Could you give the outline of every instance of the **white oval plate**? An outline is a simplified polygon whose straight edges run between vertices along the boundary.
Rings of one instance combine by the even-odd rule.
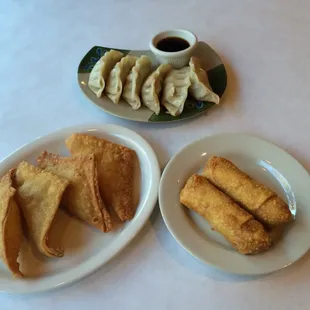
[[[105,234],[60,211],[58,215],[58,225],[63,225],[64,230],[62,243],[65,249],[65,255],[62,259],[48,258],[36,252],[24,241],[22,247],[21,260],[23,271],[30,278],[14,279],[4,266],[0,262],[0,292],[26,293],[44,291],[81,279],[103,265],[118,253],[137,235],[148,219],[156,203],[160,176],[160,170],[157,158],[151,146],[138,134],[128,129],[113,125],[90,125],[88,126],[77,126],[60,130],[56,132],[40,138],[22,147],[10,155],[0,163],[0,176],[23,160],[35,163],[36,157],[44,150],[64,155],[69,155],[64,142],[67,137],[76,132],[83,132],[101,137],[126,146],[136,151],[140,167],[136,172],[136,182],[141,187],[136,189],[137,209],[134,219],[128,222],[118,231]]]
[[[222,134],[201,139],[187,146],[172,158],[166,167],[161,179],[159,191],[159,200],[161,212],[168,229],[180,245],[195,257],[206,263],[231,273],[246,275],[254,275],[270,273],[285,267],[296,261],[306,253],[310,247],[310,199],[309,195],[310,183],[309,174],[296,160],[283,150],[270,143],[254,137],[242,134]],[[271,188],[287,201],[293,214],[296,215],[294,222],[287,226],[282,236],[269,251],[261,254],[250,256],[241,255],[219,234],[213,231],[206,221],[197,214],[187,209],[179,203],[179,195],[187,180],[194,172],[200,172],[207,160],[212,155],[222,156],[232,161],[243,170],[253,177]]]

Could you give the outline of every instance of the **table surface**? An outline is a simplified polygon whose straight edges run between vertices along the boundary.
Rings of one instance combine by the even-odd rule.
[[[310,168],[310,148],[308,139],[310,106],[310,49],[309,38],[310,16],[310,2],[305,0],[295,2],[286,0],[261,1],[245,0],[190,1],[164,0],[151,1],[133,0],[54,1],[50,0],[5,0],[1,2],[0,17],[0,69],[1,94],[0,113],[0,159],[22,145],[59,128],[82,123],[114,123],[131,128],[146,138],[154,148],[162,165],[185,145],[200,137],[221,132],[241,132],[253,134],[271,141],[285,149],[298,159],[305,167]],[[249,278],[228,275],[198,262],[177,244],[167,230],[157,208],[143,230],[121,255],[85,279],[71,286],[47,293],[27,296],[0,295],[0,309],[52,309],[56,308],[69,309],[237,309],[308,309],[309,294],[310,260],[308,255],[289,268],[268,276]],[[79,89],[76,77],[77,66],[82,56],[94,45],[100,45],[130,49],[146,49],[151,36],[158,31],[173,28],[184,28],[194,31],[200,39],[208,42],[222,57],[228,72],[228,87],[221,106],[198,118],[173,124],[141,124],[123,120],[110,116],[89,103]]]

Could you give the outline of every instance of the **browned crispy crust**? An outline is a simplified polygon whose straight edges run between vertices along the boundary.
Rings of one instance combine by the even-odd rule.
[[[5,175],[1,178],[0,183],[0,257],[4,263],[8,266],[9,270],[17,277],[23,277],[19,264],[17,261],[21,244],[22,234],[20,212],[14,198],[16,190],[12,186],[12,170]]]
[[[288,207],[288,205],[271,190],[265,186],[259,183],[243,172],[230,161],[224,158],[213,156],[208,161],[203,170],[203,175],[211,182],[232,198],[260,221],[269,226],[274,226],[287,223],[292,220],[292,215]]]
[[[213,229],[220,233],[242,254],[254,254],[268,249],[271,245],[271,240],[268,234],[265,230],[262,224],[255,220],[252,215],[245,211],[239,206],[229,197],[212,185],[205,177],[195,174],[190,177],[185,186],[182,190],[180,196],[180,201],[188,208],[196,212],[205,218],[209,223]]]
[[[49,232],[64,193],[69,183],[68,181],[50,172],[45,171],[26,162],[22,161],[16,169],[14,179],[14,185],[17,190],[16,198],[17,197],[18,204],[21,208],[23,216],[26,222],[30,238],[31,237],[39,251],[47,256],[54,257],[61,257],[65,254],[62,245],[52,246],[49,243]]]
[[[98,167],[98,178],[100,191],[107,205],[113,209],[119,218],[123,221],[131,219],[134,215],[133,200],[133,185],[134,169],[135,155],[134,151],[128,148],[97,137],[84,134],[75,133],[66,140],[66,144],[72,155],[83,154],[95,154]]]
[[[98,184],[97,165],[93,154],[71,157],[64,157],[44,151],[37,159],[37,162],[40,168],[51,172],[71,182],[68,188],[64,193],[63,202],[67,209],[74,215],[101,230],[105,232],[110,231],[112,227],[111,219],[108,211],[101,198]]]

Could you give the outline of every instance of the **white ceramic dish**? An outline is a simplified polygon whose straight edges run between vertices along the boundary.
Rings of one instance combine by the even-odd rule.
[[[163,64],[167,64],[167,63],[171,64],[175,68],[181,68],[188,65],[190,58],[193,54],[194,51],[198,44],[198,40],[195,34],[189,31],[181,29],[177,29],[171,30],[161,32],[154,36],[150,42],[149,46],[151,51],[152,51],[159,63]],[[189,43],[189,47],[184,50],[176,52],[168,52],[160,50],[156,47],[157,43],[161,40],[168,37],[177,37],[183,39]]]
[[[74,132],[85,132],[127,146],[135,151],[139,160],[140,168],[136,172],[136,182],[141,187],[136,189],[137,209],[134,219],[127,223],[117,231],[105,234],[69,216],[64,211],[58,214],[58,225],[64,229],[63,240],[66,255],[60,259],[51,259],[33,251],[24,240],[22,248],[22,269],[29,278],[19,279],[13,278],[8,270],[0,263],[0,292],[25,293],[44,291],[81,279],[103,265],[122,250],[137,234],[147,221],[157,200],[158,187],[160,176],[160,170],[156,155],[148,143],[136,133],[128,129],[113,125],[96,125],[77,126],[60,130],[56,132],[40,138],[22,147],[10,155],[0,163],[0,175],[4,174],[9,169],[16,166],[22,159],[33,163],[42,150],[53,152],[64,155],[69,155],[63,141]]]
[[[246,275],[254,275],[270,273],[285,267],[296,261],[304,255],[310,247],[310,199],[309,195],[310,179],[308,172],[292,157],[282,149],[270,143],[254,137],[242,134],[221,134],[223,135],[212,136],[199,140],[186,147],[171,159],[165,169],[160,183],[159,196],[160,209],[165,222],[172,235],[185,249],[195,257],[206,263],[231,273]],[[282,236],[271,249],[264,253],[251,256],[240,255],[220,234],[213,231],[206,221],[195,213],[187,210],[179,201],[179,195],[188,178],[195,172],[200,172],[207,160],[212,155],[221,156],[231,160],[243,170],[253,177],[274,190],[284,199],[288,202],[292,213],[296,216],[295,221],[287,226]]]

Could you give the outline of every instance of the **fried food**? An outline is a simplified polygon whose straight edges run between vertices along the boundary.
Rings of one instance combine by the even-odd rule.
[[[133,185],[135,158],[135,154],[134,151],[128,148],[97,137],[84,134],[79,134],[77,133],[72,135],[66,140],[66,144],[72,155],[85,154],[95,154],[98,170],[98,178],[100,191],[106,204],[115,211],[120,220],[124,221],[132,219],[134,215],[133,196]]]
[[[14,198],[16,190],[12,186],[12,173],[11,171],[1,178],[0,183],[0,257],[4,263],[9,269],[15,277],[23,277],[19,264],[17,261],[21,245],[22,233],[20,213],[18,205],[16,203]]]
[[[17,166],[15,174],[15,183],[17,191],[17,200],[21,209],[27,225],[29,236],[31,237],[39,251],[47,256],[54,257],[62,257],[64,253],[63,247],[59,246],[52,247],[49,243],[49,231],[53,223],[53,220],[60,204],[63,194],[69,183],[68,181],[40,168],[31,165],[24,161]]]
[[[112,227],[111,219],[107,209],[102,200],[99,192],[97,170],[97,165],[93,154],[71,157],[60,157],[59,155],[48,153],[45,151],[39,156],[37,160],[39,167],[47,171],[49,171],[71,182],[64,194],[62,202],[71,214],[105,232],[110,231]]]
[[[185,186],[182,190],[180,196],[180,200],[183,205],[201,215],[207,220],[214,230],[220,233],[242,254],[254,254],[268,249],[271,245],[271,240],[268,234],[265,230],[262,224],[255,220],[252,215],[245,211],[230,198],[210,183],[205,177],[195,174],[190,177]]]
[[[256,181],[243,172],[230,161],[220,157],[213,156],[208,161],[203,170],[203,175],[208,178],[208,180],[232,198],[265,225],[274,226],[286,223],[292,220],[292,215],[286,203],[271,190]]]

